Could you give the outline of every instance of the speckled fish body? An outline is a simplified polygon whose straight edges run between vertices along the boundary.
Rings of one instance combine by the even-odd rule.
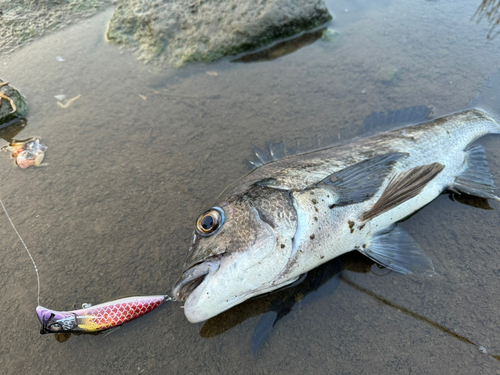
[[[131,321],[155,309],[165,301],[165,296],[158,295],[154,296],[145,296],[125,298],[104,303],[98,305],[85,307],[81,309],[72,311],[57,311],[38,306],[36,310],[39,320],[42,324],[41,333],[74,332],[94,332],[101,331],[122,325]]]
[[[198,221],[183,272],[173,289],[174,297],[185,302],[184,311],[190,322],[202,321],[250,298],[285,286],[297,280],[300,275],[342,254],[355,249],[384,266],[402,273],[434,273],[432,263],[410,236],[395,224],[424,206],[446,190],[498,200],[493,180],[487,166],[485,151],[481,146],[470,146],[475,140],[489,133],[500,133],[500,124],[484,111],[473,109],[431,121],[382,134],[353,143],[286,158],[257,168],[225,190],[212,209],[203,214]]]

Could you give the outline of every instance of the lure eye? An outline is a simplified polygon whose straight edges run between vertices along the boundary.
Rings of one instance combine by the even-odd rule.
[[[217,207],[206,212],[199,217],[197,221],[197,230],[200,234],[205,236],[213,234],[223,223],[224,219],[223,211]]]
[[[59,323],[54,323],[48,327],[51,331],[58,331],[62,330],[62,325]]]

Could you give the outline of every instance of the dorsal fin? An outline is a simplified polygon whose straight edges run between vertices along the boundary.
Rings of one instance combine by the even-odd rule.
[[[295,146],[285,146],[284,141],[279,142],[275,142],[267,141],[264,149],[258,147],[253,144],[251,146],[254,154],[256,158],[252,160],[248,159],[246,160],[249,165],[252,169],[274,161],[277,161],[289,156],[293,156],[302,153],[299,142],[297,141]]]
[[[400,109],[383,112],[373,112],[365,118],[363,126],[360,131],[363,135],[392,130],[399,127],[412,125],[428,121],[432,118],[433,114],[432,108],[428,106],[414,106]]]
[[[310,142],[306,142],[307,146],[301,148],[298,140],[294,147],[284,142],[266,142],[266,148],[260,148],[252,144],[252,148],[255,158],[245,160],[252,170],[253,169],[274,161],[280,160],[286,157],[292,156],[341,144],[340,138],[340,134],[330,135],[322,135],[317,137],[309,138]],[[428,121],[433,115],[432,107],[426,106],[414,106],[404,108],[399,110],[382,112],[373,112],[365,118],[363,126],[358,133],[364,137],[375,134],[374,133],[392,130],[398,127],[412,125]]]

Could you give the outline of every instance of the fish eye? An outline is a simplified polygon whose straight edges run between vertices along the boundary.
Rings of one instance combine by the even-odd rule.
[[[59,323],[55,323],[51,324],[48,328],[53,331],[58,331],[62,330],[62,325]]]
[[[223,210],[217,207],[214,207],[200,216],[197,221],[196,227],[198,232],[202,235],[205,236],[213,234],[216,230],[222,226],[224,219],[224,215]]]

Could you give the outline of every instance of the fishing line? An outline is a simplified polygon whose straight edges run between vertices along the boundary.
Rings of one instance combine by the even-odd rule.
[[[0,197],[0,203],[3,209],[3,210],[7,217],[11,225],[19,238],[30,258],[34,266],[35,272],[36,272],[38,288],[37,300],[37,304],[39,307],[40,303],[39,301],[40,291],[40,282],[38,270],[37,266],[28,248],[17,230],[12,221]]]

